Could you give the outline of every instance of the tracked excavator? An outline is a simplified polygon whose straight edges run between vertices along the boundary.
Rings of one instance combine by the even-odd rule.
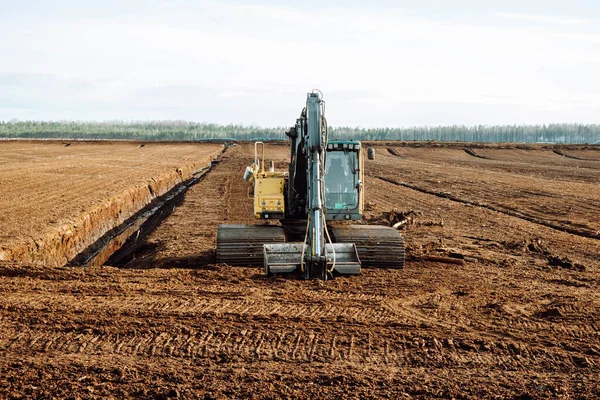
[[[364,152],[359,141],[351,140],[335,141],[329,140],[327,124],[324,113],[325,105],[321,92],[316,90],[307,94],[306,105],[296,123],[286,134],[292,144],[288,171],[276,171],[272,161],[265,167],[265,143],[255,142],[254,161],[245,171],[244,180],[253,182],[254,213],[257,219],[263,220],[264,224],[240,225],[225,224],[218,227],[216,256],[219,263],[243,266],[264,266],[265,275],[298,273],[305,279],[317,279],[326,280],[337,275],[358,275],[363,267],[394,268],[399,269],[404,267],[404,240],[397,230],[384,226],[351,224],[362,219],[364,206]],[[369,158],[375,154],[369,151]]]

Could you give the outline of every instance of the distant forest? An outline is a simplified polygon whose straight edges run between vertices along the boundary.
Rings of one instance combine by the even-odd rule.
[[[178,121],[126,122],[54,122],[20,121],[18,122],[0,122],[0,138],[83,139],[173,140],[178,141],[221,140],[284,140],[286,127],[268,128],[240,125],[224,125]],[[543,125],[466,126],[462,125],[431,127],[387,128],[370,128],[330,127],[330,138],[335,139],[421,141],[494,142],[588,144],[600,142],[600,125],[563,124]]]

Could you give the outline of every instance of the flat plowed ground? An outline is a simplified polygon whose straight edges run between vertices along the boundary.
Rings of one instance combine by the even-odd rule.
[[[70,240],[73,235],[92,235],[94,228],[82,222],[92,221],[97,225],[103,222],[109,230],[114,222],[119,223],[137,211],[156,195],[184,179],[188,179],[194,170],[206,166],[224,147],[219,144],[207,144],[199,145],[180,143],[168,144],[125,142],[26,141],[0,141],[0,260],[30,260],[38,258],[46,262],[45,254],[35,254],[40,248],[47,247],[46,253],[60,253],[61,242],[50,244],[57,236],[64,235],[63,242]],[[96,217],[108,219],[109,215],[115,221],[93,221]]]
[[[144,241],[134,259],[124,268],[106,267],[86,269],[3,267],[0,276],[0,392],[8,397],[153,398],[378,398],[596,398],[600,396],[600,220],[599,151],[567,148],[562,156],[547,148],[503,149],[492,146],[467,152],[461,147],[377,146],[377,159],[366,163],[367,221],[381,221],[384,212],[414,211],[404,230],[409,258],[405,270],[364,269],[362,275],[323,282],[278,277],[265,279],[259,269],[213,265],[216,228],[221,223],[254,223],[247,185],[240,177],[252,158],[252,145],[244,144],[227,149],[218,165],[186,193],[183,203]],[[271,146],[269,151],[278,162],[287,159],[287,146]],[[432,260],[453,255],[465,258],[460,266]]]

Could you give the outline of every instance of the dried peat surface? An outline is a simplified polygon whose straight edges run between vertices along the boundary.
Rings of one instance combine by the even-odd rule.
[[[185,194],[183,202],[141,245],[135,257],[123,268],[109,267],[80,268],[3,266],[0,270],[0,397],[17,398],[376,398],[594,398],[600,397],[600,241],[587,234],[598,228],[598,183],[580,163],[592,162],[559,156],[550,149],[532,149],[532,159],[510,155],[523,149],[474,148],[475,153],[489,158],[474,157],[461,147],[377,146],[377,160],[366,162],[367,221],[380,221],[387,214],[414,211],[404,227],[409,260],[404,271],[365,269],[361,275],[324,282],[277,277],[264,279],[259,268],[239,268],[213,264],[216,230],[219,223],[253,223],[251,199],[240,174],[252,157],[252,145],[244,144],[226,149],[221,162]],[[279,165],[288,156],[287,146],[267,146]],[[598,158],[595,151],[566,149],[580,158]],[[543,221],[577,230],[577,235],[544,225]],[[431,261],[434,257],[459,261],[452,264]]]
[[[367,170],[368,175],[455,200],[479,205],[561,230],[567,230],[574,234],[600,239],[600,163],[575,160],[558,156],[550,150],[486,150],[477,149],[478,154],[486,154],[490,159],[476,158],[459,149],[435,148],[404,149],[401,156],[392,155],[383,148],[377,152],[381,155]],[[591,157],[600,152],[590,151]],[[579,166],[584,163],[587,167]]]
[[[195,171],[208,166],[224,147],[219,144],[209,144],[114,142],[8,141],[1,141],[0,149],[0,261],[22,264],[62,266],[105,233],[121,223],[158,197],[179,183],[190,178]]]

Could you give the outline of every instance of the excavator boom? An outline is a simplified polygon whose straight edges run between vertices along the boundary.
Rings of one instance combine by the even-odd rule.
[[[326,121],[322,113],[323,101],[317,92],[307,94],[307,101],[305,110],[303,114],[305,120],[301,117],[296,131],[300,138],[301,145],[299,149],[301,156],[307,160],[306,171],[306,204],[308,216],[304,243],[267,244],[264,248],[264,265],[266,274],[279,273],[287,273],[300,269],[302,276],[306,279],[316,278],[326,280],[335,270],[339,273],[354,274],[359,274],[361,266],[355,245],[351,243],[333,243],[327,230],[325,212],[325,163],[327,144],[327,130]],[[295,173],[303,173],[295,168]]]

